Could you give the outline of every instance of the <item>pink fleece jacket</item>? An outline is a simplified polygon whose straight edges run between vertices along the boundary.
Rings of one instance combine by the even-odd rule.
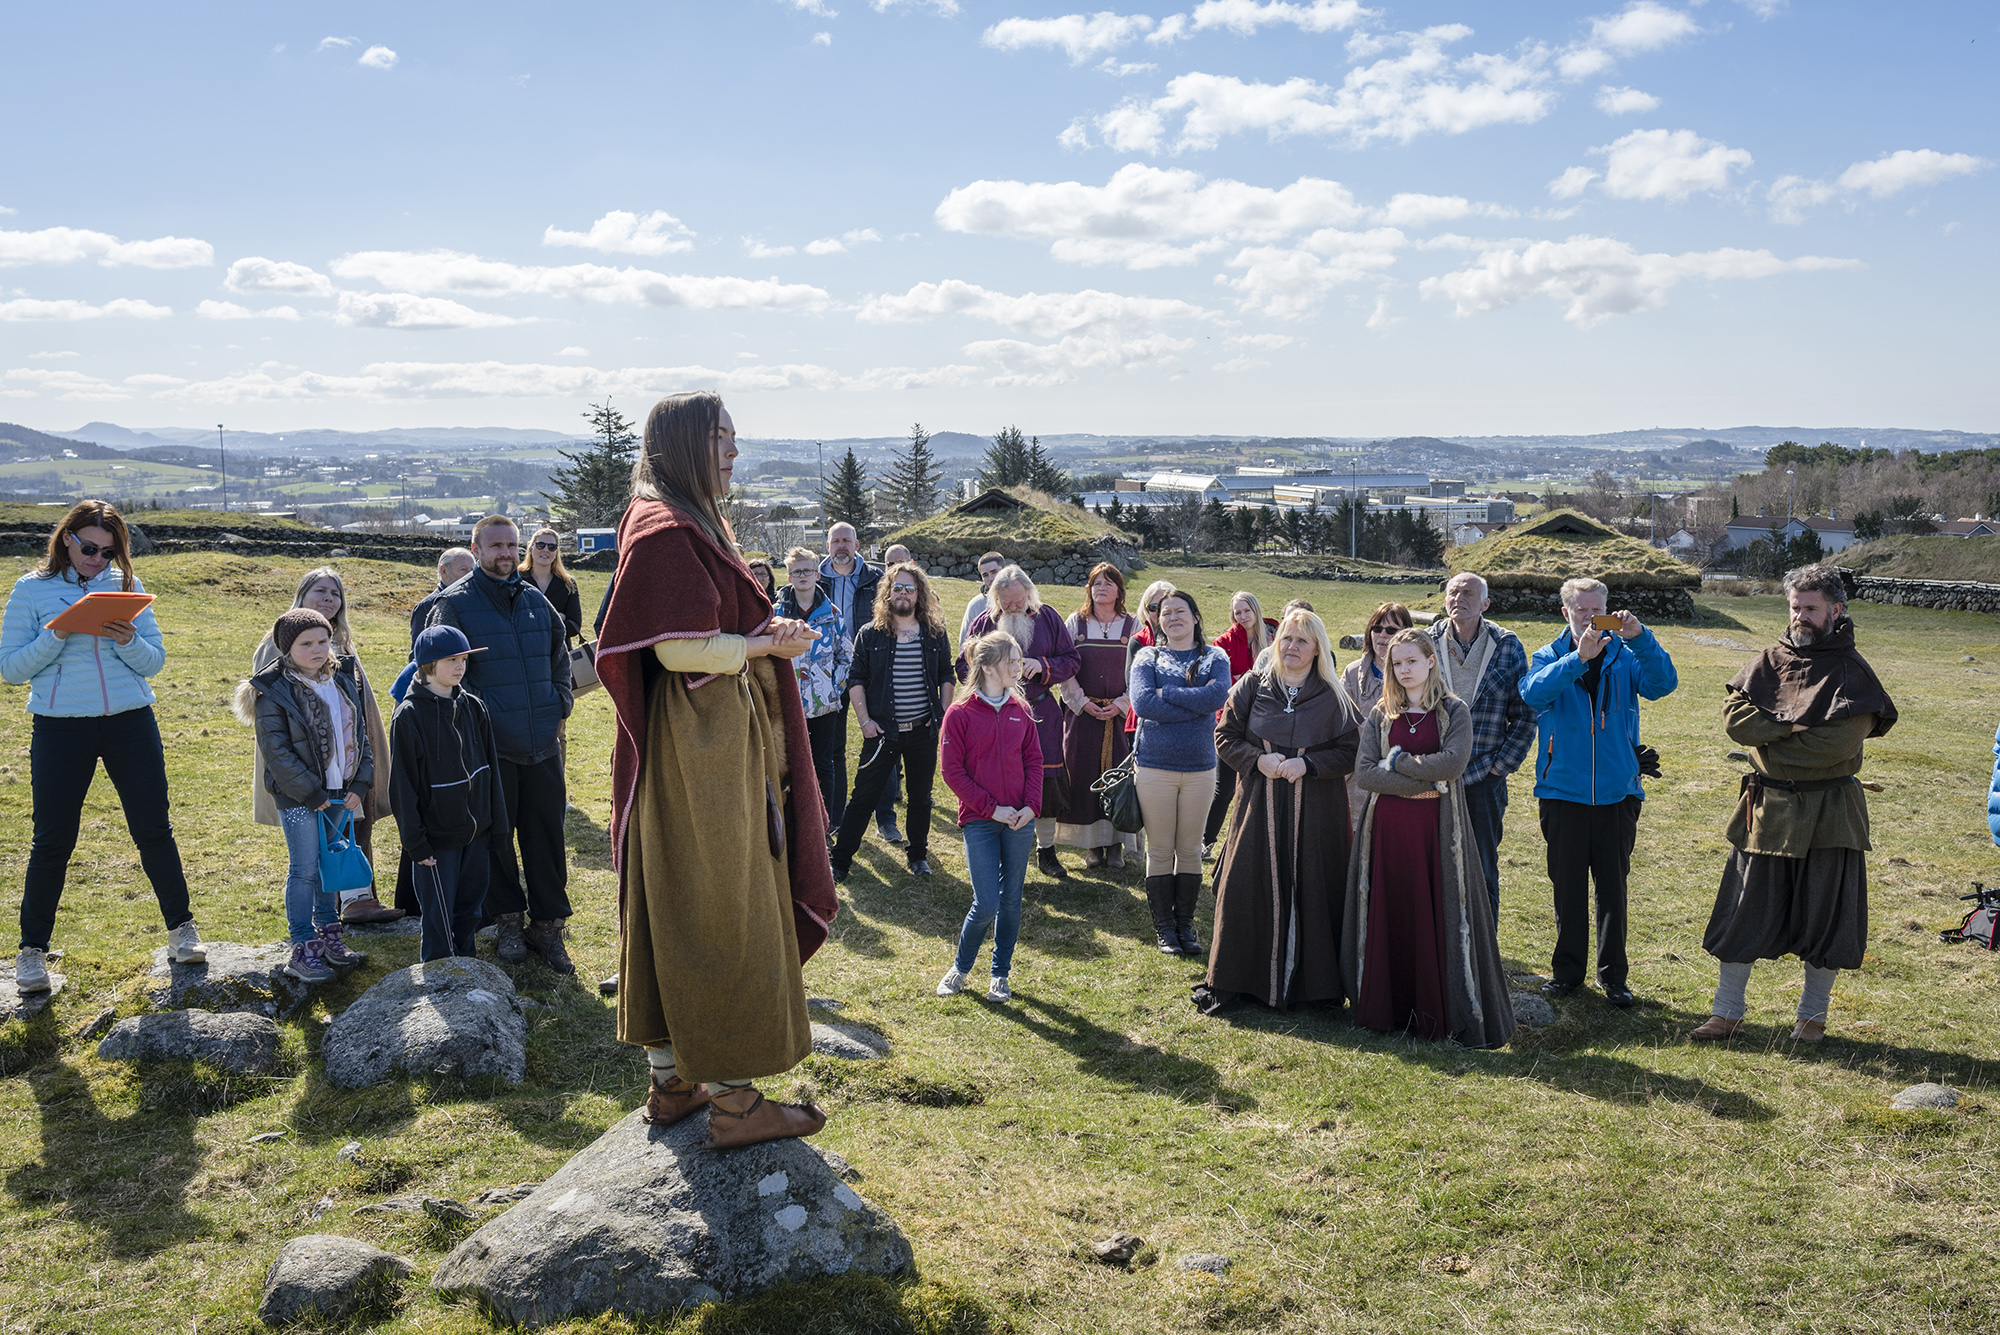
[[[958,800],[958,825],[991,818],[997,807],[1028,807],[1039,815],[1042,802],[1043,756],[1033,715],[1017,700],[1010,697],[997,709],[976,695],[968,695],[949,706],[944,715],[940,755],[943,778]]]

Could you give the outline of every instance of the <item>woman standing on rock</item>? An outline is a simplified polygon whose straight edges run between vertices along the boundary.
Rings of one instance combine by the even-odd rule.
[[[1086,868],[1123,869],[1127,850],[1137,851],[1137,836],[1120,834],[1105,817],[1091,784],[1128,755],[1131,738],[1124,725],[1131,707],[1127,693],[1126,646],[1140,622],[1125,609],[1125,579],[1116,566],[1106,562],[1093,567],[1086,579],[1086,602],[1066,623],[1081,658],[1077,676],[1061,684],[1060,697],[1068,712],[1062,740],[1067,804],[1057,811],[1056,844],[1086,848]]]
[[[129,532],[117,509],[93,499],[76,504],[55,527],[41,565],[15,582],[0,622],[0,678],[13,685],[29,684],[33,729],[29,747],[34,831],[26,871],[15,982],[20,993],[49,991],[45,958],[80,827],[82,808],[100,759],[119,796],[124,815],[166,924],[170,959],[187,964],[206,959],[189,905],[189,889],[171,823],[163,748],[148,682],[166,662],[161,633],[150,607],[127,619],[104,622],[98,635],[45,629],[47,624],[90,592],[144,592],[131,566]]]
[[[620,877],[621,964],[617,1036],[646,1049],[653,1078],[644,1116],[655,1125],[672,1124],[708,1105],[710,1147],[729,1148],[817,1132],[826,1120],[817,1108],[769,1102],[750,1082],[791,1069],[812,1051],[801,966],[824,941],[838,904],[826,851],[826,828],[799,690],[785,661],[803,653],[817,634],[801,622],[772,616],[769,599],[736,550],[718,499],[728,492],[737,451],[734,423],[715,393],[670,395],[649,414],[629,506],[618,528],[619,567],[599,640],[598,670],[616,714],[611,839]]]

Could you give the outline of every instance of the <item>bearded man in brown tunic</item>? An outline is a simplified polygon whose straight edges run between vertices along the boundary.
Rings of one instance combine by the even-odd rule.
[[[1802,1043],[1821,1041],[1837,971],[1862,964],[1867,931],[1865,852],[1871,848],[1865,796],[1859,778],[1865,739],[1884,736],[1897,720],[1896,708],[1857,649],[1841,577],[1833,567],[1819,563],[1793,570],[1783,581],[1791,610],[1788,634],[1729,682],[1723,716],[1729,737],[1748,749],[1753,772],[1743,777],[1742,798],[1726,833],[1735,850],[1728,859],[1703,946],[1721,962],[1721,980],[1709,1019],[1689,1035],[1697,1041],[1728,1039],[1740,1031],[1746,1008],[1745,992],[1754,961],[1796,954],[1804,961],[1805,982],[1791,1038]]]

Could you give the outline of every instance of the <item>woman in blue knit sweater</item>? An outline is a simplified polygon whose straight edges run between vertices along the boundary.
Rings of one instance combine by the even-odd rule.
[[[1232,675],[1226,654],[1205,642],[1199,608],[1191,594],[1176,589],[1159,600],[1159,624],[1165,643],[1143,648],[1133,662],[1128,689],[1133,711],[1140,721],[1135,749],[1135,786],[1143,814],[1147,846],[1146,890],[1161,953],[1198,956],[1203,952],[1192,923],[1201,882],[1201,839],[1208,809],[1214,795],[1217,754],[1214,737],[1216,712],[1227,698]]]

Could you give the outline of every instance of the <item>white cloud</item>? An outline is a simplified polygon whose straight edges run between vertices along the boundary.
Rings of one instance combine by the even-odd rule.
[[[1034,344],[1018,340],[988,340],[966,344],[962,351],[968,356],[997,363],[1002,371],[987,382],[998,387],[1044,387],[1072,383],[1087,371],[1132,370],[1143,366],[1164,364],[1192,346],[1194,341],[1163,334],[1120,335],[1107,332],[1065,337],[1050,344]]]
[[[1107,57],[1095,67],[1098,72],[1114,77],[1123,77],[1152,72],[1159,68],[1156,64],[1149,62],[1125,62],[1112,57]]]
[[[1908,188],[1933,184],[1959,176],[1972,174],[1992,165],[1989,160],[1962,153],[1946,154],[1927,149],[1896,151],[1878,159],[1851,165],[1838,179],[1839,185],[1849,190],[1866,193],[1875,198],[1885,198]]]
[[[1768,19],[1783,11],[1788,5],[1788,0],[1738,0],[1742,5],[1761,19]]]
[[[36,368],[19,368],[0,373],[0,381],[23,388],[0,390],[0,397],[33,398],[46,394],[52,395],[58,400],[122,400],[131,397],[127,391],[104,380],[75,371],[47,370]]]
[[[1591,42],[1623,56],[1661,49],[1698,33],[1700,29],[1691,16],[1649,0],[1636,0],[1617,15],[1597,18],[1592,21]]]
[[[546,246],[568,246],[592,249],[602,252],[656,256],[685,252],[693,248],[695,234],[672,215],[662,211],[653,211],[642,217],[631,212],[614,210],[597,219],[587,232],[566,231],[551,225],[546,228],[542,243]]]
[[[0,216],[13,215],[19,211],[9,206],[0,205]]]
[[[392,69],[397,63],[398,57],[395,51],[383,45],[374,45],[366,49],[356,62],[359,66],[385,71]]]
[[[452,251],[438,250],[422,252],[392,251],[361,252],[342,256],[329,267],[342,280],[371,280],[388,290],[406,293],[449,293],[484,296],[539,295],[606,304],[616,303],[699,309],[820,310],[830,302],[826,290],[809,285],[723,276],[671,275],[648,270],[583,264],[563,266],[523,266]]]
[[[173,314],[171,308],[155,305],[139,299],[113,299],[98,307],[76,299],[42,300],[23,297],[0,302],[0,322],[55,321],[64,322],[109,317],[119,317],[151,320],[167,318]]]
[[[1558,198],[1574,198],[1581,195],[1590,184],[1599,178],[1600,174],[1592,169],[1581,166],[1571,166],[1548,184],[1549,193]]]
[[[79,352],[72,350],[49,350],[31,353],[29,358],[39,360],[54,360],[81,356]]]
[[[1293,336],[1273,333],[1262,333],[1231,336],[1225,340],[1228,345],[1270,351],[1274,351],[1292,345],[1298,341]]]
[[[1384,328],[1396,323],[1400,323],[1402,318],[1391,313],[1386,296],[1379,296],[1369,316],[1365,322],[1365,327],[1372,329]]]
[[[387,362],[364,365],[356,375],[329,375],[271,362],[247,372],[160,391],[156,397],[169,402],[226,404],[250,402],[299,402],[326,399],[393,401],[422,399],[543,398],[564,400],[608,394],[647,399],[687,389],[715,389],[721,392],[802,388],[825,390],[843,388],[849,382],[829,369],[811,364],[761,365],[718,370],[702,366],[603,369],[581,366],[486,361],[459,363]]]
[[[145,387],[159,387],[183,385],[189,383],[185,378],[162,373],[142,373],[123,377],[123,384]]]
[[[997,50],[1012,52],[1035,48],[1059,49],[1067,54],[1072,64],[1081,64],[1094,57],[1106,55],[1152,32],[1156,21],[1147,15],[1122,15],[1105,11],[1090,15],[1076,14],[1040,19],[1010,17],[988,27],[981,37],[982,44]]]
[[[349,37],[326,36],[317,44],[316,51],[322,52],[332,49],[342,49],[351,47],[357,44],[357,39]]]
[[[837,237],[821,238],[808,243],[804,248],[807,254],[818,256],[844,253],[852,246],[881,241],[879,233],[874,228],[859,228],[850,230]]]
[[[199,267],[213,264],[213,248],[207,241],[167,236],[149,240],[122,242],[110,234],[89,230],[55,227],[32,232],[0,231],[0,267],[39,264],[63,264],[94,257],[106,268],[127,265],[157,269]]]
[[[1598,109],[1606,114],[1615,115],[1650,112],[1657,109],[1662,102],[1658,97],[1634,88],[1608,85],[1600,87],[1594,103]]]
[[[580,346],[569,346],[560,350],[556,355],[561,356],[589,356],[589,350]]]
[[[257,257],[247,257],[232,263],[223,282],[227,289],[237,293],[270,292],[296,296],[329,297],[334,293],[331,280],[306,265]]]
[[[1545,48],[1533,45],[1512,56],[1476,53],[1454,58],[1444,48],[1471,35],[1464,25],[1445,25],[1370,41],[1371,50],[1402,48],[1401,53],[1350,70],[1337,89],[1300,76],[1275,85],[1194,71],[1171,80],[1161,98],[1129,102],[1097,119],[1096,126],[1107,144],[1121,151],[1156,153],[1170,146],[1174,152],[1215,148],[1225,136],[1262,129],[1272,139],[1293,135],[1338,136],[1358,145],[1385,139],[1407,142],[1425,133],[1458,134],[1493,124],[1536,122],[1553,106]],[[1180,117],[1179,133],[1167,144],[1168,120]]]
[[[1460,317],[1492,311],[1541,295],[1566,305],[1565,318],[1586,329],[1611,317],[1662,307],[1671,288],[1688,279],[1755,279],[1786,273],[1858,268],[1859,261],[1813,256],[1784,261],[1766,250],[1725,249],[1677,254],[1636,252],[1630,245],[1614,239],[1580,235],[1561,242],[1541,241],[1518,248],[1514,242],[1487,250],[1472,267],[1424,280],[1420,286],[1423,296],[1452,299]]]
[[[506,326],[524,322],[519,319],[495,313],[478,311],[451,300],[404,293],[363,294],[343,291],[340,295],[337,323],[347,326],[419,331],[431,331]]]
[[[900,6],[907,6],[915,8],[928,7],[932,9],[941,17],[954,17],[960,12],[959,0],[871,0],[872,7],[879,13]]]
[[[1474,206],[1462,196],[1442,196],[1414,193],[1398,193],[1375,214],[1383,222],[1393,226],[1424,226],[1436,222],[1452,220],[1466,216],[1474,211]]]
[[[280,306],[259,310],[253,310],[231,302],[204,300],[198,304],[195,313],[198,317],[216,320],[239,320],[262,318],[296,321],[302,318],[299,312],[291,306]]]
[[[832,19],[838,17],[838,12],[825,3],[825,0],[789,0],[793,7],[798,10],[821,18]]]
[[[832,34],[828,31],[819,31],[812,34],[811,44],[830,47],[833,41]]]
[[[1295,247],[1246,247],[1227,262],[1227,267],[1243,271],[1238,278],[1219,277],[1217,281],[1239,291],[1243,309],[1282,319],[1301,319],[1317,311],[1329,292],[1336,286],[1377,277],[1395,263],[1396,253],[1408,240],[1397,228],[1385,227],[1356,232],[1330,228],[1317,231]]]
[[[1787,224],[1798,224],[1803,222],[1807,210],[1836,198],[1839,192],[1835,186],[1823,181],[1812,180],[1798,175],[1788,174],[1778,178],[1767,191],[1771,217],[1775,221]]]
[[[1377,12],[1362,7],[1357,0],[1311,0],[1307,3],[1285,3],[1279,0],[1261,3],[1256,0],[1204,0],[1193,10],[1192,27],[1196,30],[1223,28],[1246,36],[1267,25],[1290,24],[1306,32],[1320,33],[1353,27],[1362,20],[1375,16]]]
[[[1728,189],[1731,169],[1749,167],[1754,160],[1749,152],[1704,139],[1691,130],[1642,130],[1632,132],[1611,143],[1589,151],[1607,156],[1602,188],[1609,194],[1623,199],[1683,201],[1696,191],[1719,192]],[[1549,188],[1559,197],[1573,197],[1589,183],[1590,173],[1572,167]]]
[[[797,248],[789,245],[770,246],[753,237],[746,236],[741,239],[750,258],[757,259],[776,258],[795,254]]]
[[[1057,137],[1058,144],[1066,149],[1075,150],[1086,149],[1089,145],[1083,117],[1075,117],[1070,123]]]
[[[1208,318],[1210,311],[1179,299],[1128,296],[1091,289],[1070,293],[1027,293],[1015,297],[952,278],[941,283],[923,282],[912,286],[906,293],[874,296],[863,304],[856,317],[866,323],[915,322],[956,315],[985,319],[1039,338],[1061,337],[1093,330],[1158,323],[1167,320]]]

